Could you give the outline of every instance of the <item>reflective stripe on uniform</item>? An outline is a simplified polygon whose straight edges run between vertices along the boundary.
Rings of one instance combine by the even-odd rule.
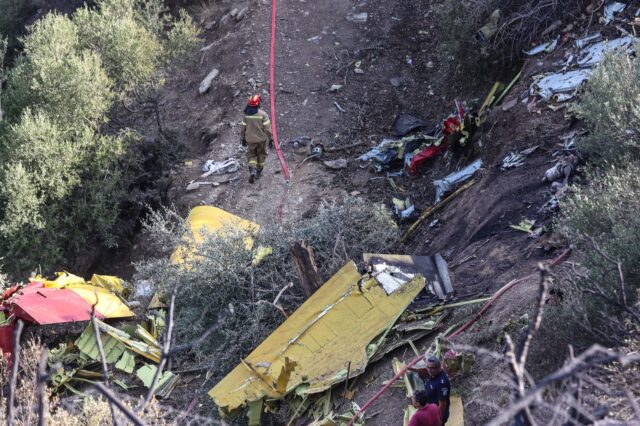
[[[262,123],[264,124],[262,125],[267,126],[271,124],[271,121],[269,120],[267,120]]]
[[[245,116],[245,119],[258,119],[262,120],[263,118],[262,116],[254,115],[252,116]]]
[[[254,166],[258,164],[256,160],[251,160],[247,163],[251,166],[252,165]]]

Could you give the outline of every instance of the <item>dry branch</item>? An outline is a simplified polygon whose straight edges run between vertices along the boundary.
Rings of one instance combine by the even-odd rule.
[[[14,406],[17,383],[17,378],[20,360],[20,340],[24,325],[22,320],[18,319],[16,322],[13,337],[13,352],[11,358],[11,374],[10,378],[6,404],[6,420],[7,426],[13,426],[14,422],[14,414],[15,408]]]

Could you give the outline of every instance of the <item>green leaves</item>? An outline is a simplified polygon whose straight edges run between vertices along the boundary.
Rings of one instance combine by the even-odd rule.
[[[640,159],[640,105],[638,101],[640,94],[640,65],[635,58],[631,58],[625,53],[608,54],[605,59],[596,69],[588,84],[587,88],[577,109],[579,114],[583,117],[589,126],[591,131],[590,135],[579,141],[579,148],[584,152],[592,156],[592,161],[619,163],[625,161],[625,157]]]
[[[116,102],[131,101],[131,93],[138,90],[153,90],[162,80],[161,69],[175,54],[183,54],[193,47],[197,39],[197,31],[190,18],[184,13],[175,24],[160,0],[99,0],[94,8],[82,7],[71,17],[50,13],[32,25],[21,41],[24,46],[23,54],[8,73],[7,88],[3,94],[2,104],[6,109],[5,120],[0,128],[0,257],[5,257],[10,272],[24,272],[41,265],[45,270],[63,259],[82,252],[87,244],[110,247],[117,245],[117,222],[121,203],[136,193],[131,187],[142,166],[131,163],[142,156],[133,150],[139,137],[128,128],[105,136],[102,131]]]

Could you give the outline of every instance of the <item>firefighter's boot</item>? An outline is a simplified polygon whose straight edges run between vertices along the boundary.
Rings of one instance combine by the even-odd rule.
[[[262,167],[258,167],[256,171],[256,179],[259,179],[261,176],[263,169]]]
[[[249,167],[250,176],[249,179],[249,183],[252,184],[255,182],[256,177],[258,173],[256,168],[254,167]]]

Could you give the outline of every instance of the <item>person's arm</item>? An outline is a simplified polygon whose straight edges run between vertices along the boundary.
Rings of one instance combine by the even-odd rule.
[[[440,400],[438,405],[440,413],[440,418],[443,419],[444,419],[445,413],[446,413],[448,404],[447,404],[446,400]]]
[[[271,130],[271,122],[266,112],[263,116],[263,128],[265,133],[268,137],[269,141],[273,141],[273,138]]]
[[[246,143],[246,121],[244,117],[241,123],[241,141],[243,145]]]
[[[450,385],[447,379],[444,382],[440,384],[438,391],[438,405],[440,413],[441,419],[443,419],[448,408],[448,404],[447,400],[449,396],[450,389]]]

